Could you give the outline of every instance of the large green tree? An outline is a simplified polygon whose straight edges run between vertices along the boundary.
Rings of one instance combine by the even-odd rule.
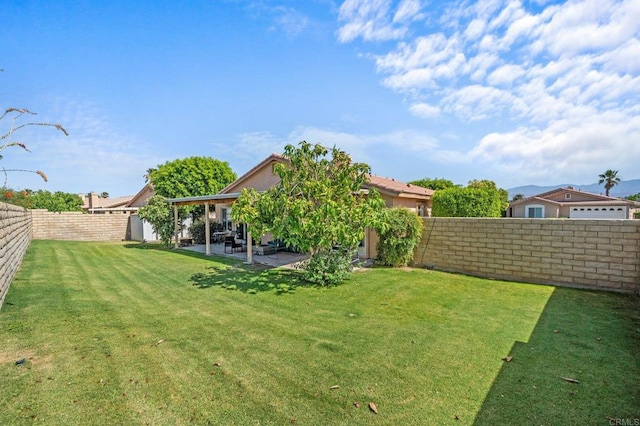
[[[509,204],[508,195],[509,195],[507,190],[498,187],[495,182],[485,179],[480,180],[471,180],[468,184],[467,188],[477,188],[486,190],[490,196],[494,196],[493,195],[496,191],[500,199],[500,204],[501,214],[507,210]]]
[[[426,177],[425,178],[409,182],[411,184],[419,186],[424,188],[428,188],[434,190],[440,190],[458,186],[448,179],[438,178],[433,179]]]
[[[82,211],[83,201],[77,194],[67,193],[60,191],[52,192],[44,190],[38,190],[30,194],[33,203],[31,208],[38,209],[46,209],[53,212],[74,211]]]
[[[233,206],[232,217],[234,221],[247,223],[254,237],[269,232],[289,246],[297,248],[311,256],[305,267],[307,280],[325,284],[341,281],[344,276],[344,265],[350,261],[350,254],[364,237],[365,227],[377,225],[380,219],[379,213],[385,204],[376,190],[363,191],[362,187],[368,180],[370,169],[365,163],[353,163],[349,155],[335,147],[328,149],[319,144],[313,145],[304,141],[295,146],[287,144],[282,155],[288,160],[286,164],[275,164],[274,173],[280,178],[279,183],[264,193],[259,193],[253,189],[245,189]],[[336,252],[335,247],[342,248]]]
[[[599,175],[599,179],[598,184],[603,184],[604,182],[604,187],[606,192],[606,196],[609,196],[610,190],[616,185],[620,183],[621,179],[617,176],[618,170],[607,169],[604,173]]]
[[[237,177],[227,162],[222,161],[209,157],[195,156],[167,162],[147,171],[147,177],[153,186],[155,193],[168,198],[174,198],[215,194],[236,179]]]

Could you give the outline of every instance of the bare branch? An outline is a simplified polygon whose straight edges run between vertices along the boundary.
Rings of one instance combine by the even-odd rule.
[[[18,169],[8,169],[2,168],[2,172],[4,175],[4,180],[3,187],[6,187],[7,185],[8,176],[8,172],[21,172],[34,173],[38,175],[46,182],[48,182],[48,178],[44,172],[40,170],[32,171],[34,170]]]
[[[30,126],[54,127],[62,132],[68,137],[68,132],[59,124],[44,123],[34,122],[25,123],[13,128],[8,132],[1,136],[0,135],[0,140],[3,140],[10,136],[18,130],[25,127]]]
[[[29,126],[53,127],[62,132],[65,136],[69,135],[65,128],[60,124],[56,123],[30,122],[18,125],[15,125],[17,119],[24,115],[38,115],[26,108],[8,107],[0,116],[0,121],[9,115],[11,120],[10,129],[4,134],[0,135],[0,141],[4,141],[0,145],[0,152],[9,147],[18,147],[28,152],[31,152],[23,142],[11,141],[10,139],[16,131]],[[8,177],[8,172],[26,172],[38,174],[45,182],[49,181],[46,175],[42,170],[8,169],[2,168],[1,170],[4,175],[4,182],[3,186],[6,186]],[[1,154],[0,159],[2,159]]]

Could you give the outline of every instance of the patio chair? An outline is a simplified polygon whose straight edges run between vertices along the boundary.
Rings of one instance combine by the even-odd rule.
[[[234,236],[226,236],[224,242],[224,252],[227,253],[227,246],[231,249],[230,253],[232,253],[237,249],[243,249],[243,245],[242,242],[238,242],[236,241]]]

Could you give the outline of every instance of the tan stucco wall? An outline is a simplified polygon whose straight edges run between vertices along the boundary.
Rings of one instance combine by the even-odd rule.
[[[415,251],[414,258],[415,266],[506,280],[581,287],[640,294],[640,220],[509,219],[469,218],[424,218],[424,230],[422,239]]]
[[[138,194],[136,198],[134,199],[130,205],[132,207],[142,207],[146,205],[149,198],[154,195],[154,192],[152,188],[148,186],[147,185],[144,189],[143,187],[142,193]]]
[[[264,191],[276,185],[279,181],[279,177],[273,173],[272,168],[276,161],[268,163],[256,170],[248,177],[230,187],[226,188],[225,193],[231,193],[240,192],[244,188],[253,188],[259,191]]]
[[[10,204],[0,203],[0,308],[1,308],[12,280],[19,267],[32,238],[31,216],[28,210]]]

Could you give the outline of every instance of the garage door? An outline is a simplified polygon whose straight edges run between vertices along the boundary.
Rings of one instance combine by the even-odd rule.
[[[586,206],[584,207],[571,207],[570,212],[570,218],[577,219],[627,219],[627,208],[623,206],[608,207]]]

